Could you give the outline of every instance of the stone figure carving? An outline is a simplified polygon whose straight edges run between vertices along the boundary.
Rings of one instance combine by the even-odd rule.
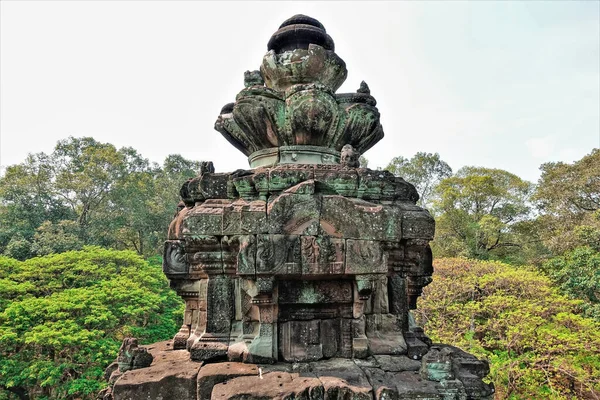
[[[352,168],[358,168],[360,164],[359,162],[360,154],[354,150],[353,146],[347,144],[342,147],[341,152],[341,165]]]

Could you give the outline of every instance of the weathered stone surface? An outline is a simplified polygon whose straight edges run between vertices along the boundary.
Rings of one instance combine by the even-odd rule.
[[[189,210],[182,224],[182,235],[192,235],[200,233],[203,235],[222,235],[223,219],[223,215],[224,211],[223,207],[207,205],[203,204],[196,206]]]
[[[140,347],[138,346],[138,342],[136,338],[125,338],[123,341],[118,354],[117,361],[118,367],[120,372],[125,372],[129,370],[133,370],[147,367],[152,363],[153,357],[146,348]]]
[[[200,399],[272,399],[295,398],[310,400],[341,399],[429,399],[442,400],[479,399],[492,400],[494,386],[483,383],[474,373],[482,374],[486,371],[476,367],[477,362],[484,364],[473,357],[452,346],[436,345],[431,349],[433,353],[421,362],[412,361],[405,356],[378,355],[362,360],[339,358],[303,363],[279,363],[271,365],[262,365],[234,362],[220,362],[209,364],[191,361],[186,350],[172,350],[169,342],[161,342],[148,347],[148,351],[155,359],[149,367],[121,372],[113,366],[110,380],[114,385],[101,393],[101,398],[108,400],[167,399],[193,400]],[[330,329],[332,325],[323,320],[318,329],[314,321],[306,321],[307,325],[300,341],[316,345],[322,342],[324,351],[327,339],[323,340],[323,329]],[[436,376],[436,380],[427,380],[423,371],[434,363],[450,360],[451,370],[456,372],[457,378]],[[295,328],[290,332],[299,332]],[[422,365],[421,373],[417,370]]]
[[[417,371],[421,369],[422,362],[414,360],[402,355],[398,356],[386,355],[374,355],[375,360],[377,361],[377,365],[383,370],[389,372]]]
[[[350,239],[346,241],[346,261],[345,270],[346,274],[358,275],[380,273],[387,273],[387,267],[381,245],[379,242],[370,240],[358,240]]]
[[[369,349],[372,354],[388,354],[397,355],[407,353],[407,346],[399,326],[396,316],[389,314],[373,314],[369,315],[365,315],[366,325],[366,335],[369,341]]]
[[[179,240],[169,240],[164,243],[163,262],[163,272],[170,278],[177,278],[185,276],[189,273],[189,266],[186,255],[184,242]]]
[[[435,229],[435,222],[429,213],[422,210],[416,211],[404,211],[402,214],[402,238],[411,239],[417,238],[422,239],[433,240]]]
[[[319,379],[323,385],[325,393],[324,399],[332,399],[349,398],[359,400],[368,400],[372,399],[372,388],[365,374],[352,360],[344,359],[332,359],[311,364],[311,370]]]
[[[284,360],[289,362],[318,360],[323,358],[323,351],[320,339],[320,320],[310,320],[308,321],[291,321],[279,324],[279,350]]]
[[[402,238],[401,223],[398,211],[391,206],[368,202],[363,200],[348,198],[337,195],[324,195],[322,201],[320,223],[322,234],[341,238],[379,240],[389,240],[398,241]]]
[[[340,275],[344,274],[345,268],[345,241],[342,239],[337,239],[326,236],[301,236],[302,275],[306,276],[335,275]]]
[[[187,256],[187,260],[190,265],[190,275],[199,278],[204,278],[210,275],[219,274],[223,274],[223,259],[222,255],[221,242],[219,236],[205,235],[200,235],[196,236],[190,236],[186,237],[185,242]]]
[[[301,275],[301,248],[300,237],[295,235],[257,235],[256,274],[283,275]]]
[[[115,383],[112,390],[113,400],[158,399],[196,399],[196,377],[202,363],[190,361],[189,354],[186,350],[171,350],[169,346],[170,342],[160,342],[148,347],[149,353],[154,355],[154,361],[149,367],[125,372]]]
[[[443,395],[439,393],[436,383],[431,381],[423,380],[420,376],[418,372],[411,371],[407,371],[394,374],[394,378],[396,381],[396,386],[398,393],[398,399],[409,399],[438,400],[442,400],[444,399]]]
[[[237,399],[254,400],[277,399],[300,399],[304,400],[315,399],[323,399],[323,386],[320,380],[311,376],[301,376],[301,374],[282,372],[271,372],[256,376],[246,376],[235,378],[226,382],[215,385],[212,394],[212,399]]]
[[[287,193],[284,193],[269,202],[267,207],[268,231],[271,234],[279,234],[298,235],[302,234],[309,235],[316,235],[318,231],[321,203],[320,197],[311,195]]]
[[[351,282],[347,280],[321,281],[289,280],[281,280],[279,288],[279,304],[330,304],[348,303],[352,302],[352,291]]]
[[[258,366],[252,364],[248,364],[233,362],[226,362],[228,363],[207,364],[201,368],[197,376],[197,400],[210,400],[215,386],[221,383],[226,382],[241,376],[259,376]]]

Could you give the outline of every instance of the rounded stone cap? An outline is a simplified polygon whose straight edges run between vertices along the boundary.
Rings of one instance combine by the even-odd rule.
[[[301,14],[296,14],[283,22],[279,27],[280,29],[291,25],[301,24],[310,25],[322,29],[325,33],[326,29],[317,19]]]
[[[325,29],[319,21],[313,18],[304,15],[298,14],[283,22],[278,30],[273,34],[268,43],[268,50],[273,50],[277,53],[297,49],[308,49],[309,44],[315,44],[320,46],[327,50],[335,51],[333,39],[327,34]]]

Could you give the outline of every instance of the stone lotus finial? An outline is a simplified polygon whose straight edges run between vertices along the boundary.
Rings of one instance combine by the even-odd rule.
[[[322,24],[315,19],[304,15],[295,15],[281,24],[268,43],[268,53],[264,56],[260,71],[245,72],[245,88],[236,97],[236,102],[223,107],[214,127],[234,146],[248,156],[251,167],[292,163],[315,164],[339,164],[342,147],[348,143],[359,153],[363,153],[384,137],[375,100],[371,95],[367,84],[363,81],[356,93],[335,93],[345,80],[347,75],[345,63],[334,51],[334,43]]]

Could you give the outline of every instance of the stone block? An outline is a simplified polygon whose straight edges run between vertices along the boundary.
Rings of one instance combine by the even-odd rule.
[[[206,333],[217,334],[223,334],[229,337],[231,321],[234,317],[233,282],[230,277],[222,275],[217,275],[208,279],[207,296],[207,316]]]
[[[222,227],[221,231],[223,235],[234,235],[243,233],[241,219],[242,221],[242,209],[247,205],[239,201],[234,203],[230,203],[224,206],[223,208]]]
[[[311,363],[311,370],[321,381],[325,390],[325,395],[324,399],[341,399],[346,398],[358,400],[372,400],[372,388],[367,377],[363,371],[350,359],[335,358]]]
[[[197,234],[208,235],[222,235],[223,219],[223,207],[206,206],[203,204],[193,207],[186,215],[182,225],[182,232],[184,236],[197,235]]]
[[[256,234],[267,233],[268,229],[266,207],[266,201],[262,200],[255,200],[250,202],[242,208],[241,217],[241,233],[246,234]]]
[[[410,400],[418,399],[429,400],[443,400],[444,398],[439,392],[435,382],[423,380],[417,371],[406,371],[394,374],[394,378],[396,381],[396,388],[398,392],[398,398]]]
[[[454,373],[452,369],[452,351],[447,348],[438,349],[436,348],[431,348],[427,354],[422,357],[422,366],[420,372],[422,377],[428,380],[440,382],[441,381],[454,379]]]
[[[386,314],[389,312],[388,289],[388,285],[386,276],[382,276],[377,279],[372,280],[372,292],[368,299],[364,300],[365,305],[364,310],[364,314]]]
[[[279,352],[284,360],[288,362],[302,362],[318,360],[323,358],[323,351],[321,341],[320,320],[311,320],[309,321],[290,321],[279,324],[279,336],[278,340],[279,346]]]
[[[425,210],[421,210],[417,211],[402,211],[402,237],[406,239],[418,239],[433,240],[435,231],[435,222],[432,216]]]
[[[252,181],[257,192],[260,200],[267,200],[268,195],[269,191],[269,170],[265,168],[258,168],[252,176]]]
[[[391,355],[374,355],[374,359],[376,360],[379,367],[383,370],[389,372],[417,371],[421,370],[421,362],[410,358],[404,355],[395,356]]]
[[[346,169],[339,166],[332,166],[333,168],[324,168],[327,166],[319,166],[315,168],[315,179],[320,190],[321,191],[327,194],[336,194],[349,197],[356,197],[358,192],[358,175],[354,169]]]
[[[352,303],[352,288],[351,281],[347,280],[315,281],[291,280],[283,280],[279,282],[279,304],[319,304],[327,304]]]
[[[340,357],[339,351],[342,344],[341,341],[341,319],[326,319],[320,321],[320,342],[322,346],[322,353],[324,358]]]
[[[271,194],[283,191],[300,183],[314,178],[314,174],[312,168],[292,168],[284,166],[279,166],[269,171],[269,191]]]
[[[253,180],[253,174],[250,174],[239,177],[232,178],[231,182],[234,186],[236,191],[243,200],[250,201],[255,200],[258,196]]]
[[[235,378],[223,383],[215,385],[211,399],[236,399],[255,400],[278,399],[296,399],[300,400],[319,399],[324,399],[324,390],[322,382],[317,378],[313,376],[303,376],[302,374],[279,371],[265,373],[260,376],[243,376]]]
[[[255,363],[271,364],[277,361],[277,334],[278,330],[277,323],[268,323],[261,320],[259,327],[259,333],[251,342],[248,346],[248,352],[245,359],[246,362]]]
[[[373,389],[375,400],[398,400],[398,392],[396,386],[395,376],[379,368],[368,367],[363,369]]]
[[[170,398],[175,399],[196,399],[196,377],[203,363],[190,361],[189,354],[186,350],[172,350],[169,342],[161,342],[149,346],[148,350],[154,357],[154,361],[149,367],[125,372],[115,383],[113,387],[113,399],[117,400]]]
[[[393,200],[396,190],[396,184],[394,175],[387,171],[383,170],[372,170],[365,168],[357,169],[359,178],[358,197],[367,200]]]
[[[321,204],[321,196],[287,193],[283,193],[269,201],[267,208],[268,228],[268,233],[273,234],[302,235],[316,235],[319,230],[319,223]]]
[[[200,191],[205,199],[227,199],[227,184],[230,178],[230,173],[208,173],[202,174],[198,183]]]
[[[256,253],[257,249],[256,242],[256,237],[253,235],[235,235],[231,236],[225,236],[221,239],[221,243],[223,258],[224,272],[228,274],[236,274],[243,276],[254,277],[256,272]]]
[[[279,321],[300,320],[323,319],[348,318],[352,318],[352,310],[349,304],[292,304],[279,308]]]
[[[190,265],[190,274],[194,277],[206,277],[210,275],[223,273],[223,262],[221,244],[219,237],[206,235],[207,236],[188,236],[185,240],[185,244],[187,255],[187,259]]]
[[[345,268],[346,274],[357,275],[366,274],[387,273],[387,266],[384,259],[382,248],[380,242],[369,240],[362,240],[348,239],[346,242],[346,257]]]
[[[398,325],[396,316],[389,314],[374,314],[370,315],[365,315],[366,327],[366,335],[369,341],[369,348],[372,354],[384,354],[399,355],[407,353],[407,345]]]
[[[258,366],[251,364],[247,364],[236,362],[227,362],[223,363],[209,364],[203,366],[198,373],[197,378],[197,400],[210,400],[215,385],[243,376],[259,376]]]
[[[301,258],[300,237],[293,235],[257,235],[256,272],[258,274],[287,275],[301,275]]]
[[[402,238],[401,215],[398,209],[390,205],[377,204],[357,199],[348,198],[338,195],[323,195],[320,219],[320,228],[321,234],[339,238],[362,239],[384,241],[398,241]]]

